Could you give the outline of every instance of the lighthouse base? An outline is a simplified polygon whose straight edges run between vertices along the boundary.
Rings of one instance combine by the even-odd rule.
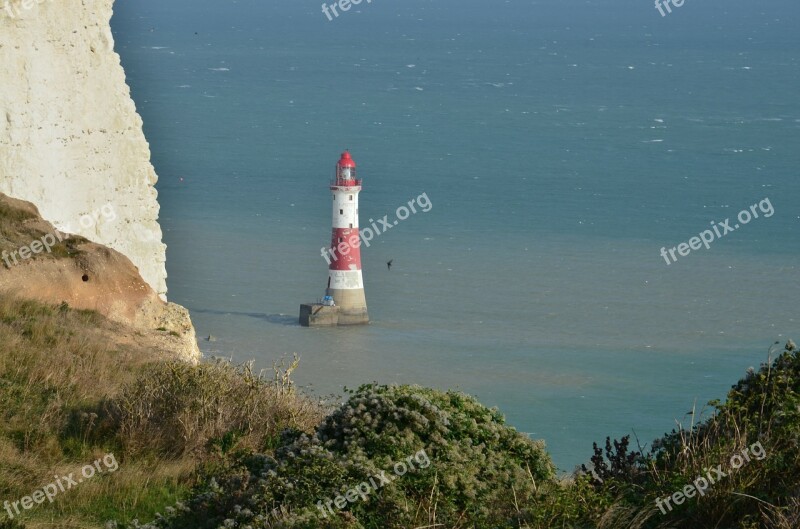
[[[358,325],[370,323],[366,308],[362,309],[349,309],[338,306],[331,306],[315,303],[310,304],[302,304],[300,307],[300,315],[299,320],[301,325],[307,327],[349,325]]]

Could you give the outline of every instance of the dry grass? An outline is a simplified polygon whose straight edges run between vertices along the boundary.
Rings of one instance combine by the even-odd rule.
[[[142,350],[134,345],[118,345],[115,336],[122,328],[89,311],[74,311],[65,306],[51,307],[39,303],[2,296],[0,300],[0,415],[3,419],[3,432],[12,439],[20,450],[27,452],[44,448],[50,435],[65,427],[73,411],[91,406],[102,399],[119,391],[122,384],[133,379],[137,371],[147,364],[159,361],[159,352]]]
[[[174,457],[190,454],[201,455],[215,449],[225,452],[235,449],[267,451],[276,446],[282,431],[289,428],[310,432],[324,417],[324,411],[316,402],[296,393],[289,376],[298,364],[297,358],[286,368],[275,366],[272,378],[254,372],[250,363],[236,367],[223,359],[197,366],[174,362],[153,365],[124,390],[108,407],[117,425],[121,443],[130,454],[153,452]]]
[[[254,374],[249,366],[235,367],[219,362],[195,366],[167,359],[163,353],[140,344],[131,330],[109,321],[94,312],[73,310],[65,306],[49,306],[0,294],[0,500],[16,501],[54,481],[54,475],[64,476],[112,452],[120,465],[116,472],[99,475],[58,496],[52,504],[43,503],[20,517],[28,528],[102,528],[107,520],[149,519],[186,495],[196,480],[205,450],[216,439],[220,447],[264,447],[285,426],[310,429],[323,412],[315,403],[296,395],[288,376],[297,364],[276,371],[272,380]],[[118,403],[130,413],[108,415],[110,403]],[[174,450],[173,440],[183,443],[184,449]],[[0,508],[0,527],[5,512]]]
[[[48,234],[54,234],[54,228],[40,218],[35,212],[31,205],[27,206],[0,193],[0,251],[5,251],[10,254],[21,247],[26,246]],[[58,241],[52,247],[50,252],[43,252],[32,256],[31,259],[44,259],[73,257],[81,253],[78,246],[87,239],[73,234],[69,239]],[[0,261],[0,270],[9,267],[4,261]],[[10,263],[14,260],[9,257]]]
[[[797,529],[800,525],[800,498],[796,497],[790,500],[789,504],[785,507],[780,508],[770,504],[762,505],[761,510],[763,518],[769,525],[772,529]]]
[[[54,474],[65,475],[109,452],[117,453],[118,447],[107,440],[91,444],[87,435],[92,426],[90,416],[82,411],[96,408],[102,400],[117,394],[125,383],[132,381],[145,366],[161,361],[159,352],[141,348],[134,344],[118,344],[121,327],[92,312],[72,310],[65,306],[55,307],[2,295],[0,299],[0,498],[12,501],[20,499],[54,480]],[[141,469],[142,462],[124,461],[125,468],[112,475],[97,477],[58,497],[54,503],[40,506],[26,514],[25,522],[28,527],[102,527],[102,506],[110,497],[121,503],[115,512],[125,512],[124,498],[142,494],[149,496],[164,495],[163,491],[184,489],[195,464],[187,460],[171,466],[151,464],[149,470]]]

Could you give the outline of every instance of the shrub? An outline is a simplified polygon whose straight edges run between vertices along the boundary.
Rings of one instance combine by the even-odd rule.
[[[747,375],[733,386],[725,403],[711,402],[714,412],[712,416],[689,429],[674,430],[654,442],[650,454],[627,453],[627,440],[615,441],[612,451],[610,440],[606,440],[606,459],[595,443],[594,473],[583,467],[584,476],[590,477],[595,493],[613,497],[613,504],[603,516],[594,519],[598,527],[634,526],[648,528],[672,527],[678,529],[692,529],[696,527],[752,528],[796,528],[800,515],[800,440],[800,353],[790,340],[776,360],[763,363],[759,370],[749,369]],[[705,492],[661,512],[655,506],[655,499],[671,496],[718,466],[726,475],[710,485]],[[736,468],[732,460],[733,455],[740,454],[756,446],[763,447],[763,457],[752,457]]]
[[[260,528],[273,527],[300,528],[399,528],[442,524],[448,527],[515,527],[514,519],[522,515],[514,501],[523,502],[535,494],[537,484],[552,479],[555,470],[541,443],[534,442],[504,424],[503,416],[461,393],[438,391],[411,386],[389,386],[367,385],[358,389],[344,405],[324,420],[312,436],[287,429],[274,458],[260,455],[243,456],[226,472],[204,483],[183,509],[153,523],[153,527],[210,529],[222,526]],[[423,449],[432,464],[412,471],[327,518],[321,518],[317,503],[334,497],[384,471],[389,475],[394,463],[401,461]]]
[[[284,371],[277,365],[274,380],[252,371],[252,363],[234,367],[227,361],[219,360],[193,365],[177,361],[149,365],[141,375],[106,406],[119,440],[129,455],[147,451],[170,458],[217,448],[224,453],[236,447],[263,451],[274,447],[282,430],[289,427],[311,432],[323,415],[322,409],[310,399],[297,394],[288,376],[297,366],[297,359]]]
[[[643,482],[643,472],[642,467],[644,463],[642,453],[635,451],[629,451],[630,436],[624,436],[620,441],[613,440],[613,449],[610,437],[606,438],[604,451],[596,443],[592,443],[594,453],[590,460],[592,465],[591,469],[581,464],[581,473],[586,475],[589,479],[589,483],[598,491],[608,487],[617,491],[622,484],[627,485]]]
[[[131,460],[115,442],[114,431],[104,437],[98,430],[102,419],[102,402],[120,391],[124,384],[133,380],[146,364],[163,361],[163,354],[121,333],[121,327],[94,312],[70,309],[66,303],[53,306],[0,294],[0,501],[26,496],[53,478],[54,474],[64,476],[103,454],[114,452],[124,470],[82,484],[79,490],[62,495],[52,503],[46,502],[23,514],[27,527],[100,527],[106,518],[150,517],[167,502],[173,502],[193,485],[195,462],[188,459],[178,462]],[[22,528],[13,519],[0,527],[18,529]],[[0,505],[0,519],[7,513]]]

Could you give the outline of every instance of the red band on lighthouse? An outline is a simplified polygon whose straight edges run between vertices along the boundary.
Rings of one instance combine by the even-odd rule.
[[[361,270],[360,241],[361,243],[358,229],[342,228],[333,228],[332,232],[331,247],[331,263],[328,269],[335,270]]]

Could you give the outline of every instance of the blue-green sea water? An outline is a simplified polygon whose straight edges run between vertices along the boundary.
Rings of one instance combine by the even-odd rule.
[[[798,336],[800,153],[800,8],[795,1],[688,0],[663,18],[648,0],[505,0],[373,0],[328,21],[318,0],[118,0],[112,22],[115,40],[152,150],[167,254],[169,298],[189,308],[198,331],[204,351],[269,368],[274,360],[296,352],[302,358],[296,381],[323,396],[371,381],[460,389],[503,411],[511,425],[545,441],[557,465],[567,471],[589,458],[593,441],[635,433],[643,445],[691,417],[686,412],[724,394],[748,367],[766,361],[770,344]],[[362,227],[424,193],[433,204],[378,236],[362,253],[371,325],[357,328],[305,329],[296,324],[299,304],[322,296],[328,270],[319,249],[329,243],[331,206],[327,185],[338,155],[350,148],[364,182],[360,205]],[[729,218],[766,199],[774,210],[668,265],[660,253]]]

